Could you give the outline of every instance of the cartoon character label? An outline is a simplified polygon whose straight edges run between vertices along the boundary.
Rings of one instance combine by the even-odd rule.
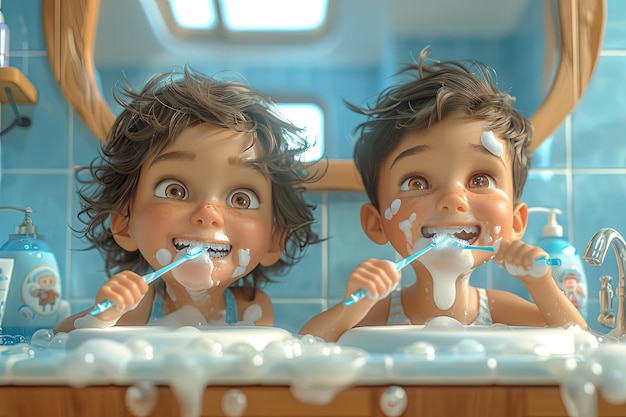
[[[34,315],[49,316],[56,313],[61,296],[60,279],[58,271],[53,267],[49,265],[39,265],[28,272],[25,276],[22,282],[22,298],[25,306],[21,307],[20,315],[25,319],[34,318]]]

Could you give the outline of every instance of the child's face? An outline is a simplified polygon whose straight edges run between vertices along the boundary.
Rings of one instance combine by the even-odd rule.
[[[193,268],[195,260],[189,261],[164,276],[165,280],[176,279],[188,289],[201,290],[217,285],[227,285],[248,273],[259,264],[273,264],[280,255],[280,249],[273,239],[272,183],[262,171],[249,165],[244,160],[259,157],[259,145],[252,146],[252,135],[203,124],[186,130],[166,149],[142,167],[138,185],[131,203],[128,227],[116,240],[127,250],[139,249],[142,254],[155,269],[171,262],[179,252],[186,253],[185,246],[194,241],[210,248],[210,258],[203,256]],[[112,228],[115,220],[112,216]]]
[[[426,246],[433,233],[453,234],[473,245],[485,245],[492,246],[497,239],[518,239],[525,228],[525,207],[522,203],[514,207],[511,163],[505,142],[485,131],[484,122],[449,119],[424,132],[409,132],[394,151],[383,162],[378,183],[379,209],[375,215],[374,226],[367,234],[376,242],[383,243],[388,240],[401,255],[406,256]],[[475,266],[488,260],[491,254],[474,250]],[[518,214],[521,206],[523,221]]]

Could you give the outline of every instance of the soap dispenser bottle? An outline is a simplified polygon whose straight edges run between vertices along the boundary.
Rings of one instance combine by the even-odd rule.
[[[562,211],[556,208],[535,207],[529,208],[529,212],[543,212],[548,214],[548,221],[542,230],[542,236],[538,242],[538,246],[545,250],[551,258],[558,258],[562,261],[560,266],[552,267],[552,275],[558,285],[567,297],[581,313],[586,320],[587,313],[587,282],[582,260],[578,255],[576,249],[563,235],[563,228],[557,221],[557,214],[562,214]]]
[[[28,207],[0,206],[0,210],[15,210],[24,212],[24,218],[21,224],[17,225],[15,234],[10,234],[8,240],[0,248],[0,345],[29,341],[35,331],[43,328],[50,329],[61,319],[69,315],[69,303],[61,299],[61,282],[56,259],[52,251],[37,232],[37,228],[30,217],[34,210]]]

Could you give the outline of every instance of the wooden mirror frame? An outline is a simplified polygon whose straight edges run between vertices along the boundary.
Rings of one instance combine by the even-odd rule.
[[[100,0],[42,0],[42,14],[44,33],[49,60],[54,76],[70,105],[100,140],[105,140],[115,117],[102,95],[95,76],[94,51],[100,5]],[[561,54],[553,84],[544,100],[530,119],[535,129],[531,150],[536,149],[562,122],[573,109],[587,87],[599,57],[606,18],[606,8],[604,0],[558,0],[561,41]],[[320,181],[307,185],[308,190],[362,190],[363,186],[352,160],[332,160],[328,161],[327,173]]]

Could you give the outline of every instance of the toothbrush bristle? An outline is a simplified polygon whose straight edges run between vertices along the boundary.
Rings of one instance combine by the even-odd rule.
[[[200,253],[205,249],[202,244],[193,243],[189,245],[187,249],[187,254],[190,255],[195,255]]]

